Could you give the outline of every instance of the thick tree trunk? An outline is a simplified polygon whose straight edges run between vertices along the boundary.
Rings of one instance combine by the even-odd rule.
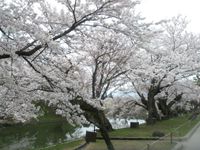
[[[166,118],[170,118],[171,116],[171,108],[168,107],[167,103],[167,99],[161,99],[157,100],[159,101],[158,105],[159,109],[164,116]]]
[[[103,138],[107,146],[108,150],[115,150],[113,145],[109,137],[108,130],[107,132],[106,128],[102,127],[101,129],[100,127],[100,131]]]
[[[159,110],[161,110],[161,111],[166,118],[168,118],[172,117],[176,115],[172,109],[172,106],[176,104],[176,103],[181,101],[182,97],[182,95],[183,93],[176,95],[176,97],[167,104],[168,98],[168,97],[163,98],[159,98],[158,101],[159,101],[158,106],[159,104]]]
[[[81,106],[79,107],[84,111],[84,115],[88,121],[92,123],[99,128],[102,136],[107,146],[108,150],[114,150],[114,148],[111,141],[109,137],[108,131],[112,131],[113,130],[112,126],[109,121],[106,117],[103,111],[104,110],[99,110],[93,106],[89,104],[82,99],[82,97],[78,97],[70,102],[73,104],[77,104]]]
[[[148,111],[147,122],[148,120],[147,125],[149,121],[149,124],[153,124],[156,120],[160,120],[160,115],[158,114],[158,110],[157,110],[155,101],[154,97],[155,96],[150,94],[149,93],[148,98],[147,100],[143,99],[142,102],[143,105],[138,105],[141,106],[146,109],[147,113]]]
[[[147,108],[148,113],[147,124],[151,124],[155,123],[156,120],[160,120],[160,117],[157,110],[154,97],[155,96],[154,92],[150,91],[149,91],[148,95]]]

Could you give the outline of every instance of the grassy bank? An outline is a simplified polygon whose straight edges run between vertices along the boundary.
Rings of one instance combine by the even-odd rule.
[[[153,125],[142,125],[138,128],[131,128],[119,129],[109,133],[111,138],[112,137],[152,137],[153,130],[154,131],[159,131],[163,132],[167,134],[171,132],[173,133],[173,137],[181,137],[187,134],[200,120],[200,116],[197,117],[196,120],[191,121],[187,119],[190,117],[190,114],[187,115],[185,115],[167,120],[160,121]],[[170,143],[170,140],[164,141],[160,141],[153,143],[155,141],[122,141],[112,140],[114,147],[118,150],[125,150],[123,149],[130,150],[139,150],[144,149],[148,143],[152,150],[168,150],[172,147],[174,146],[174,145]],[[71,143],[67,143],[59,144],[53,147],[43,149],[46,150],[71,150],[80,145],[84,143],[84,142],[85,141],[81,140],[80,141],[76,141]],[[87,150],[106,150],[106,146],[104,141],[102,140],[97,140],[97,142],[95,143],[91,143],[84,149]],[[97,136],[100,136],[99,132]]]
[[[165,141],[159,142],[151,145],[150,143],[154,142],[152,141],[121,141],[113,140],[112,142],[114,146],[116,149],[117,150],[147,150],[147,145],[149,144],[150,149],[153,150],[170,150],[174,145],[175,144],[171,144],[168,140],[167,142]],[[97,140],[97,142],[95,143],[91,143],[85,147],[86,148],[82,150],[107,150],[107,148],[104,141],[102,140]]]
[[[112,142],[116,150],[125,150],[123,149],[130,150],[147,150],[148,145],[150,150],[168,150],[172,148],[175,144],[176,143],[171,143],[170,136],[168,133],[172,132],[173,134],[173,138],[177,137],[181,137],[186,135],[200,120],[200,116],[199,116],[194,120],[192,121],[187,119],[191,116],[189,115],[191,114],[185,115],[167,120],[160,121],[153,125],[142,125],[138,128],[129,128],[116,130],[114,131],[109,133],[111,138],[112,137],[152,137],[153,130],[154,131],[159,131],[163,132],[167,135],[166,140],[154,141],[144,141],[146,140],[138,141],[133,140],[135,141],[129,140],[131,141],[126,141],[112,140]],[[105,143],[103,140],[97,140],[97,142],[95,143],[91,143],[83,150],[107,150]]]
[[[169,119],[169,120],[158,121],[156,124],[152,125],[145,125],[147,124],[142,125],[138,128],[131,128],[119,129],[109,133],[110,135],[110,137],[150,137],[152,136],[152,132],[156,131],[160,131],[166,134],[172,132],[174,136],[178,137],[186,135],[200,120],[200,119],[199,115],[196,119],[196,120],[191,121],[189,120],[188,119],[190,115],[188,114],[189,115],[185,115],[178,117]]]
[[[77,147],[82,144],[84,144],[84,140],[76,140],[78,141],[68,142],[64,143],[55,145],[56,146],[52,146],[45,148],[39,150],[73,150]]]

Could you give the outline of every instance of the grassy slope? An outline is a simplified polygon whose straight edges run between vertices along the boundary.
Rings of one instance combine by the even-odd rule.
[[[113,140],[112,142],[114,146],[116,149],[117,150],[144,150],[144,148],[147,148],[147,144],[150,144],[150,149],[153,150],[167,150],[171,149],[174,145],[175,144],[170,144],[169,140],[168,142],[163,142],[163,141],[152,145],[149,143],[152,143],[152,141],[122,141]],[[84,149],[82,150],[107,150],[105,143],[103,140],[99,140],[95,143],[91,143]]]
[[[174,118],[167,120],[160,121],[153,125],[142,125],[138,128],[128,128],[116,130],[112,132],[110,132],[110,137],[151,137],[153,131],[161,131],[167,134],[171,132],[177,137],[186,135],[194,126],[196,123],[200,121],[200,117],[193,121],[188,121],[189,115],[185,115],[180,117]],[[177,129],[180,125],[184,125],[181,128]]]
[[[84,143],[84,141],[82,140],[79,140],[75,141],[67,143],[68,142],[60,144],[50,147],[42,149],[43,150],[72,150],[76,148],[78,146]]]
[[[200,120],[200,115],[196,120],[192,121],[188,121],[189,115],[185,115],[183,116],[166,120],[158,122],[156,124],[151,126],[143,125],[138,128],[131,128],[133,129],[128,128],[116,130],[112,132],[109,133],[111,137],[151,137],[153,131],[158,131],[158,130],[163,132],[166,134],[173,131],[173,135],[177,137],[186,135]],[[112,141],[117,150],[124,150],[125,146],[127,150],[136,150],[144,148],[148,143],[152,143],[152,141],[116,141],[114,140]],[[79,141],[76,141],[71,143],[67,143],[59,144],[55,146],[48,148],[43,149],[45,150],[71,150],[85,142],[82,140]],[[87,146],[85,150],[106,150],[106,146],[103,140],[97,140],[97,142],[96,143],[92,143]],[[166,149],[170,149],[173,145],[170,144],[170,141],[166,142],[168,143],[163,142],[159,142],[153,145],[152,144],[154,150],[161,150],[159,149],[165,150],[166,147]],[[177,129],[180,125],[184,125],[182,127],[177,130]]]
[[[173,132],[173,136],[177,137],[186,135],[200,120],[200,115],[196,120],[192,121],[188,121],[189,115],[185,115],[183,116],[166,120],[158,122],[154,125],[151,126],[143,125],[138,128],[132,129],[129,128],[116,130],[110,133],[111,138],[112,137],[151,137],[153,131],[158,131],[158,130],[163,132],[166,134],[170,132]],[[168,150],[172,148],[175,144],[174,142],[172,145],[170,139],[167,140],[161,141],[121,141],[113,140],[112,142],[114,146],[117,150],[125,150],[123,149],[130,150],[141,150],[145,148],[147,148],[147,144],[149,144],[150,148],[150,149],[157,150]],[[83,150],[105,150],[107,149],[104,141],[102,140],[97,140],[97,142],[95,143],[91,143]]]

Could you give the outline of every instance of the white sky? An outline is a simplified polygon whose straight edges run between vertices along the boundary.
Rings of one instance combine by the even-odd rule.
[[[191,31],[200,33],[200,0],[141,0],[141,2],[140,7],[138,4],[139,11],[140,11],[142,16],[145,17],[146,17],[147,21],[158,21],[164,19],[168,19],[174,16],[176,16],[180,14],[187,17],[187,21],[188,19],[190,21],[188,30],[189,29]]]

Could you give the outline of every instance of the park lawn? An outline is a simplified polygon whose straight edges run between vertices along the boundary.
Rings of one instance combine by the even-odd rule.
[[[148,143],[151,150],[168,150],[172,148],[175,144],[172,144],[168,141],[160,141],[156,143],[152,144],[150,144],[154,141],[147,141],[141,140],[143,141],[123,140],[124,141],[118,140],[112,140],[113,146],[114,146],[116,150],[146,150],[147,146]],[[107,150],[107,148],[105,142],[102,140],[97,140],[97,142],[95,143],[91,143],[84,148],[83,150]]]
[[[112,140],[113,146],[118,150],[136,150],[141,149],[146,145],[148,144],[148,141],[130,141],[126,140],[124,142],[124,140],[122,141]],[[97,140],[96,143],[91,143],[84,148],[83,150],[105,150],[107,149],[106,146],[105,142],[102,140]]]
[[[85,142],[84,140],[78,140],[76,141],[68,142],[60,144],[58,144],[54,146],[49,147],[41,149],[39,150],[73,150],[82,144],[86,143]]]
[[[156,124],[152,125],[142,125],[138,128],[128,128],[115,130],[109,133],[110,137],[151,137],[153,131],[160,131],[165,133],[166,134],[172,132],[174,137],[181,137],[187,134],[200,120],[200,116],[197,117],[196,120],[190,121],[188,119],[190,115],[191,114],[189,114],[178,117],[169,119],[169,120],[158,121]],[[175,144],[171,144],[169,140],[165,141],[159,141],[154,144],[151,144],[155,142],[154,141],[146,140],[139,141],[133,140],[112,140],[114,147],[118,150],[124,150],[126,147],[126,150],[140,150],[148,146],[146,145],[150,143],[150,147],[154,150],[167,150],[171,149],[174,145]],[[58,145],[47,148],[41,149],[44,150],[71,150],[79,146],[84,143],[84,140],[79,140],[74,142],[66,143],[58,144]],[[97,140],[97,142],[95,143],[91,143],[84,148],[84,150],[105,150],[107,149],[104,141],[102,140]],[[100,136],[99,132],[97,136]]]
[[[109,133],[111,138],[112,137],[151,137],[153,131],[160,131],[165,133],[166,134],[172,132],[174,137],[181,137],[186,135],[200,120],[200,116],[197,117],[196,120],[191,121],[189,120],[188,119],[191,114],[190,114],[178,117],[167,120],[160,121],[153,125],[142,125],[138,128],[131,128],[119,129]],[[171,143],[169,136],[168,135],[167,140],[152,141],[150,140],[112,140],[113,145],[116,149],[117,150],[125,150],[123,149],[130,150],[147,150],[147,144],[151,150],[167,150],[172,149],[173,146],[174,148],[175,143]],[[90,143],[90,144],[86,146],[84,150],[107,150],[105,143],[103,140],[97,140],[97,142],[95,143]]]
[[[173,136],[177,137],[181,137],[187,134],[200,120],[200,116],[197,117],[196,120],[191,121],[189,120],[188,119],[190,115],[191,114],[189,114],[178,117],[172,118],[168,120],[158,121],[156,124],[152,125],[145,125],[147,124],[142,125],[138,128],[127,128],[115,130],[109,133],[110,137],[152,137],[152,133],[155,131],[160,131],[165,133],[166,134],[170,133],[171,131],[173,134]],[[100,134],[97,135],[100,136]]]

